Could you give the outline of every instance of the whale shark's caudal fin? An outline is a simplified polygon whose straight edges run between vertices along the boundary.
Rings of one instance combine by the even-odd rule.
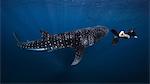
[[[71,65],[74,66],[72,65],[76,65],[81,61],[84,50],[84,47],[79,47],[75,49],[75,56],[73,61]]]
[[[17,41],[17,44],[22,42],[18,39],[18,38],[15,32],[13,34],[14,39]]]

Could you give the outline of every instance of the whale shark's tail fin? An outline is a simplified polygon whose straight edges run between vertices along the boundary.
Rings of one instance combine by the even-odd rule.
[[[13,34],[14,39],[17,41],[17,45],[18,47],[21,43],[21,42],[18,38],[15,32]]]

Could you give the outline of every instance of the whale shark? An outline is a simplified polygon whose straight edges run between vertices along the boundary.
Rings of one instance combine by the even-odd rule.
[[[74,57],[75,55],[73,62],[71,63],[72,67],[73,65],[77,65],[81,60],[83,56],[83,53],[86,47],[92,46],[97,42],[103,38],[105,36],[106,36],[109,31],[109,30],[106,26],[102,26],[98,25],[96,26],[84,28],[81,28],[77,30],[69,32],[65,32],[57,34],[51,34],[46,31],[40,30],[41,34],[41,36],[39,40],[29,41],[21,42],[17,37],[15,32],[13,35],[17,42],[17,46],[24,49],[28,50],[37,51],[51,51],[59,49],[68,48],[73,48],[75,50],[75,54]]]

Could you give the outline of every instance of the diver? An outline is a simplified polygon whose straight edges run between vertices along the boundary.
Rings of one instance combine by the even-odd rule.
[[[133,30],[135,29],[132,29],[126,32],[124,31],[117,32],[115,29],[111,29],[111,31],[114,35],[112,41],[113,46],[114,45],[118,43],[119,41],[119,39],[127,39],[134,38],[138,38],[138,36],[137,36],[135,31]]]

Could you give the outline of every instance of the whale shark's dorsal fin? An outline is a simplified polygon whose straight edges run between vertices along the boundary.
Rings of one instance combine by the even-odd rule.
[[[75,56],[73,61],[71,65],[76,65],[81,61],[84,50],[84,47],[79,47],[75,49]]]
[[[53,36],[46,31],[40,30],[40,31],[42,35],[40,36],[44,39],[48,37],[49,37]]]

